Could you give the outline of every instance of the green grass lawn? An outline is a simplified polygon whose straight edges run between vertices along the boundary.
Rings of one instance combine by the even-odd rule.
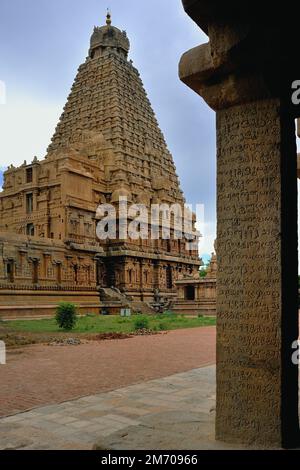
[[[140,316],[135,316],[128,318],[124,318],[117,316],[87,316],[79,318],[76,327],[71,331],[75,333],[109,333],[113,332],[122,333],[130,333],[135,331],[135,320]],[[149,328],[158,331],[162,331],[215,325],[216,321],[215,317],[193,317],[188,318],[184,316],[172,314],[165,314],[148,317],[149,323]],[[22,320],[5,322],[1,324],[5,329],[13,331],[33,333],[57,333],[62,331],[57,325],[54,319],[43,319],[41,320]]]

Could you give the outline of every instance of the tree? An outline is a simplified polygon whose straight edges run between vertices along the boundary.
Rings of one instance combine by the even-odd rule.
[[[207,267],[202,268],[204,269],[200,269],[199,274],[200,274],[200,278],[205,278],[207,274]]]

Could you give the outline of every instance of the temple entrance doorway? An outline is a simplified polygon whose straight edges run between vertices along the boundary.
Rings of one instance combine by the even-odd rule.
[[[185,289],[185,300],[190,301],[194,301],[195,299],[195,287],[193,286],[186,286]]]

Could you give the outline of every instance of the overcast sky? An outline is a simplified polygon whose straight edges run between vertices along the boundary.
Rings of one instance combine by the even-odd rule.
[[[207,41],[206,37],[184,12],[180,0],[153,0],[149,1],[131,0],[87,0],[83,1],[65,0],[1,0],[0,9],[0,80],[5,81],[7,92],[7,103],[0,106],[0,168],[12,163],[19,166],[25,159],[29,162],[36,156],[43,158],[72,84],[78,67],[86,58],[89,46],[89,41],[94,25],[104,25],[107,7],[111,8],[113,24],[127,31],[131,44],[130,57],[139,71],[173,156],[188,204],[205,204],[205,223],[201,253],[211,253],[215,236],[215,158],[215,115],[201,99],[178,80],[178,64],[181,54],[190,48]]]

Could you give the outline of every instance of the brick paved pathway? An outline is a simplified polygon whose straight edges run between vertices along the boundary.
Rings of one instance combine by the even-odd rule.
[[[17,449],[55,450],[72,449],[92,449],[96,442],[101,449],[180,449],[215,448],[214,438],[215,376],[215,365],[183,373],[134,385],[111,392],[102,393],[55,405],[43,407],[11,417],[0,419],[0,450]]]
[[[165,334],[120,340],[92,342],[78,346],[48,346],[38,345],[24,348],[21,353],[15,352],[8,354],[7,365],[0,367],[0,416],[6,416],[44,405],[59,403],[77,398],[144,382],[148,380],[164,377],[215,363],[215,327],[204,327],[195,329],[177,330]]]

